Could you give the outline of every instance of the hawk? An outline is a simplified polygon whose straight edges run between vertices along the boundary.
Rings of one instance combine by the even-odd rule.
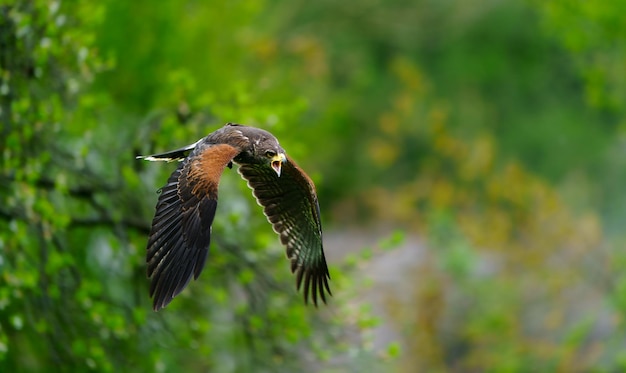
[[[291,271],[296,274],[296,289],[303,288],[304,302],[308,303],[309,293],[316,307],[319,298],[326,304],[326,293],[331,294],[328,282],[330,277],[323,249],[319,204],[313,182],[295,162],[288,157],[276,138],[266,130],[237,124],[229,123],[195,143],[179,149],[159,154],[136,157],[150,161],[181,161],[160,192],[147,245],[147,274],[150,281],[150,295],[153,299],[153,309],[157,311],[164,307],[185,288],[192,278],[197,279],[203,269],[210,245],[211,229],[217,206],[219,180],[225,168],[237,164],[239,173],[246,181],[258,203],[285,247],[287,256],[291,263]]]

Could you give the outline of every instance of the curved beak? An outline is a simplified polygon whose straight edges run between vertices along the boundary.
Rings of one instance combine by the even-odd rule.
[[[286,162],[286,158],[285,154],[281,153],[278,154],[271,158],[271,166],[280,178],[281,173],[282,163]]]

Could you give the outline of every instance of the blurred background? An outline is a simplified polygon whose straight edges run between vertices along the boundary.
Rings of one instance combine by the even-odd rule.
[[[626,192],[626,1],[528,0],[443,0],[281,1],[275,0],[197,1],[100,1],[0,0],[0,371],[96,371],[177,372],[618,372],[626,370]],[[134,156],[174,149],[195,141],[230,121],[268,129],[317,183],[334,296],[319,309],[303,304],[280,243],[236,171],[225,170],[210,255],[202,276],[161,312],[152,312],[145,273],[145,247],[159,188],[177,165],[137,161]]]

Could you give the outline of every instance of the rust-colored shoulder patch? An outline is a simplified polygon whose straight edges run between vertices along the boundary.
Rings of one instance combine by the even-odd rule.
[[[193,186],[192,194],[196,195],[208,193],[212,198],[217,198],[217,188],[222,174],[225,168],[239,152],[238,148],[225,144],[217,144],[209,146],[191,160],[190,158],[190,167],[187,176],[188,184]]]

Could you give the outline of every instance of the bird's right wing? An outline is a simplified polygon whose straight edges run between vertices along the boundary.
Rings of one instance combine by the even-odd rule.
[[[264,208],[264,212],[275,231],[279,234],[282,244],[286,246],[286,253],[291,262],[291,270],[296,273],[296,283],[299,290],[304,280],[304,301],[308,303],[309,291],[316,306],[318,297],[326,304],[326,293],[331,294],[328,283],[330,277],[323,250],[321,221],[317,197],[313,181],[289,158],[282,166],[280,178],[274,170],[266,165],[244,164],[240,165],[239,172],[248,182],[258,203]]]
[[[197,278],[202,270],[207,256],[210,243],[211,226],[216,212],[219,180],[224,169],[240,151],[236,147],[223,144],[205,146],[192,152],[171,175],[167,183],[161,190],[154,217],[147,247],[147,274],[151,281],[150,294],[154,299],[153,309],[158,310],[164,307],[187,286],[192,277]]]

